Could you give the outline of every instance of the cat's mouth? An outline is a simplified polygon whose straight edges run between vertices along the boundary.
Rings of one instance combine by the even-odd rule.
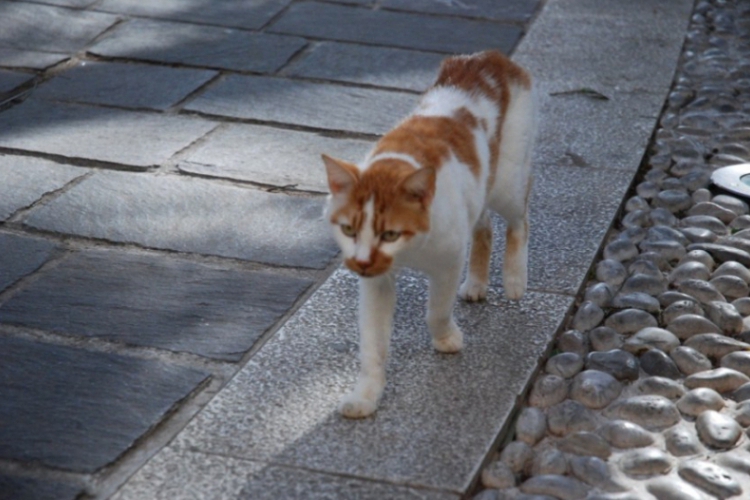
[[[364,263],[358,261],[353,258],[349,258],[344,261],[346,267],[355,273],[363,277],[375,277],[384,274],[390,270],[392,262],[392,257],[377,253],[378,257],[369,262]]]

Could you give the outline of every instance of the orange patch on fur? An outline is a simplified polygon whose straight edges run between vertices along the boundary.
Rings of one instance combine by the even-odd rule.
[[[528,222],[524,221],[524,231],[514,231],[510,226],[506,230],[506,261],[511,260],[513,256],[518,254],[526,243],[525,241],[528,237]],[[523,235],[527,236],[524,239]]]
[[[347,267],[354,272],[362,276],[371,277],[380,275],[390,270],[393,261],[392,257],[384,254],[374,247],[371,252],[370,261],[367,265],[361,264],[352,257],[345,260],[344,262]]]
[[[489,274],[490,260],[492,249],[492,226],[488,226],[487,228],[475,229],[473,233],[473,239],[471,247],[471,252],[469,264],[469,272],[473,277],[483,283],[489,282]]]

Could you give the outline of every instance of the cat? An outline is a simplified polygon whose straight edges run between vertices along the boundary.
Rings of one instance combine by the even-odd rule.
[[[423,96],[414,112],[381,138],[359,166],[322,154],[330,191],[324,212],[342,252],[345,266],[361,277],[359,286],[360,372],[354,390],[343,398],[338,411],[347,418],[363,418],[375,412],[385,386],[385,366],[390,340],[395,302],[395,274],[399,267],[409,267],[425,273],[429,279],[427,323],[435,350],[446,353],[458,352],[463,346],[463,336],[452,315],[457,294],[467,302],[486,299],[492,243],[492,226],[488,208],[502,215],[508,224],[503,270],[504,294],[511,299],[520,299],[527,288],[528,204],[532,181],[531,154],[536,128],[536,99],[530,74],[498,51],[487,51],[471,55],[445,58],[435,83]],[[466,279],[458,288],[469,247]]]

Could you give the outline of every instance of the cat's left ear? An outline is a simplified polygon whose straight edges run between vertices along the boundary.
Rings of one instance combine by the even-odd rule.
[[[436,180],[436,173],[434,169],[430,168],[421,168],[412,173],[402,181],[400,187],[410,198],[422,204],[425,208],[429,206],[434,196]]]
[[[323,154],[322,158],[326,168],[330,192],[334,195],[346,192],[354,186],[359,181],[359,170],[355,165],[333,158]]]

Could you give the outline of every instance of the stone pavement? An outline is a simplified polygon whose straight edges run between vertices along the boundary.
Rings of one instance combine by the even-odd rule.
[[[28,499],[109,498],[457,498],[472,494],[482,468],[505,435],[516,407],[566,316],[641,161],[669,89],[692,8],[692,0],[620,2],[616,0],[449,0],[233,1],[41,0],[0,1],[0,270],[0,498]],[[350,422],[336,415],[336,403],[353,382],[357,370],[356,279],[337,267],[336,249],[320,214],[325,187],[319,152],[354,160],[414,105],[445,55],[487,49],[503,49],[534,73],[541,92],[541,128],[535,158],[529,293],[520,303],[503,299],[498,250],[489,300],[481,305],[458,305],[457,316],[467,335],[465,351],[452,357],[432,352],[422,319],[425,282],[410,272],[402,277],[386,394],[376,417]]]

